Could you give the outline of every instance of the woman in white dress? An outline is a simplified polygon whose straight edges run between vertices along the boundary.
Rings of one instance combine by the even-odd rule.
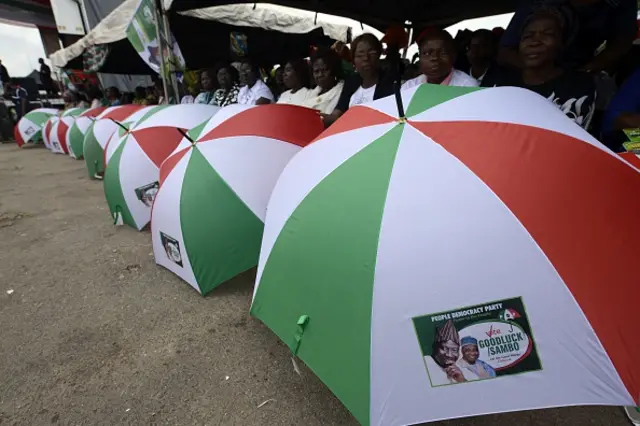
[[[289,60],[284,66],[283,73],[283,81],[285,86],[288,90],[282,93],[277,103],[282,104],[303,105],[311,95],[313,91],[309,88],[310,72],[307,62],[303,59]]]
[[[343,75],[343,70],[341,60],[333,50],[325,49],[327,50],[319,50],[312,58],[311,62],[312,66],[313,76],[316,86],[311,92],[311,95],[303,105],[304,106],[317,110],[324,116],[332,113],[335,109],[341,94],[344,86]]]
[[[251,105],[260,105],[269,104],[274,102],[274,98],[273,94],[269,88],[260,78],[260,73],[257,67],[253,63],[248,60],[246,60],[240,64],[239,71],[240,86],[241,86],[237,99],[238,104]]]

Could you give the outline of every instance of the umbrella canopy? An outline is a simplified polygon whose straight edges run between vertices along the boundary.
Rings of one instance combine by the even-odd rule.
[[[14,137],[18,146],[21,147],[26,143],[35,143],[43,140],[42,130],[48,119],[58,114],[58,110],[49,108],[39,108],[25,114],[14,128]]]
[[[63,111],[61,115],[61,117],[75,117],[80,116],[83,112],[87,111],[87,108],[83,108],[75,107],[73,108],[69,108]]]
[[[152,203],[159,186],[159,170],[162,163],[176,148],[182,139],[184,133],[211,117],[218,111],[218,107],[202,104],[184,104],[180,105],[158,107],[153,113],[148,114],[135,124],[131,130],[123,137],[109,143],[116,145],[105,171],[104,178],[104,186],[106,198],[115,223],[124,223],[141,231],[150,221]]]
[[[102,107],[96,107],[83,112],[78,116],[76,117],[69,130],[67,136],[67,144],[69,148],[69,154],[74,158],[79,159],[83,158],[83,145],[85,136],[91,125],[97,116],[103,112],[106,108]]]
[[[640,343],[637,338],[637,301],[640,295],[635,257],[640,250],[640,227],[631,227],[620,218],[635,217],[640,210],[640,174],[541,97],[526,90],[512,87],[485,89],[424,85],[402,93],[407,118],[398,119],[393,96],[351,109],[316,141],[297,155],[283,171],[269,202],[251,314],[261,319],[319,376],[363,425],[403,425],[482,414],[568,405],[636,405],[640,392]]]
[[[101,176],[104,172],[104,149],[112,135],[120,128],[122,123],[130,116],[141,108],[139,105],[126,105],[120,106],[109,107],[97,116],[95,121],[87,130],[83,144],[83,154],[89,177],[93,179]]]
[[[49,118],[42,129],[42,137],[45,147],[50,150],[53,150],[50,139],[53,128],[55,123],[59,120],[59,116],[55,115]]]
[[[53,120],[51,130],[49,133],[49,142],[51,146],[51,151],[54,153],[65,154],[69,154],[68,145],[67,147],[66,139],[67,133],[71,124],[72,124],[74,118],[70,116],[64,117],[60,116],[54,122]]]
[[[317,112],[305,108],[286,105],[272,105],[256,107],[233,105],[220,110],[212,119],[191,131],[190,136],[195,144],[185,140],[163,164],[160,171],[160,189],[154,202],[151,228],[156,262],[178,275],[203,295],[225,281],[257,264],[267,202],[277,179],[287,162],[304,146],[312,141],[324,128]]]

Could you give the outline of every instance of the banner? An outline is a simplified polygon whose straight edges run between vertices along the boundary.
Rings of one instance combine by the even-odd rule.
[[[498,378],[502,376],[525,373],[542,369],[522,298],[512,298],[413,318],[413,322],[422,353],[427,375],[432,387]]]
[[[164,36],[164,26],[162,20],[158,23],[156,19],[155,9],[151,0],[140,0],[138,7],[126,31],[128,39],[141,57],[156,73],[160,73],[161,69],[161,59],[160,50],[161,42],[157,36],[157,25],[159,25],[160,34]],[[171,53],[166,45],[164,48],[165,68],[167,74],[172,69],[176,71],[184,69],[185,62],[176,40],[170,32],[170,37]],[[172,55],[175,62],[172,67],[169,67]]]

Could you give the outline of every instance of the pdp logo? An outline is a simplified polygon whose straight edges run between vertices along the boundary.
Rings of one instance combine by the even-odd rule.
[[[499,318],[504,321],[512,321],[521,317],[521,315],[514,309],[510,308],[504,310],[499,313]]]

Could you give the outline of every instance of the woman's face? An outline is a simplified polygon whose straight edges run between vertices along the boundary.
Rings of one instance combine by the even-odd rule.
[[[444,40],[434,38],[426,41],[421,45],[420,52],[420,71],[426,76],[428,81],[438,82],[447,77],[451,72],[455,58],[455,53],[452,46]]]
[[[524,28],[519,45],[519,52],[525,68],[537,68],[544,65],[549,65],[554,62],[560,50],[562,37],[561,30],[556,21],[551,18],[541,18],[532,21]]]
[[[378,51],[376,46],[374,46],[367,40],[362,40],[357,43],[354,53],[354,65],[356,69],[361,76],[371,75],[377,72],[379,68],[379,60],[381,52]]]
[[[218,71],[217,76],[218,82],[221,88],[226,89],[230,89],[233,84],[233,80],[231,74],[227,68],[222,68]]]
[[[300,80],[294,68],[290,63],[286,63],[284,67],[283,74],[283,81],[286,88],[291,90],[292,89],[296,90],[300,88],[301,86]]]
[[[212,76],[210,76],[208,71],[205,71],[201,73],[201,77],[200,81],[202,89],[205,91],[209,91],[213,90],[214,86],[214,82]]]
[[[247,86],[252,87],[256,83],[257,77],[254,72],[250,63],[242,63],[239,70],[239,76],[240,82],[242,86]]]
[[[332,73],[331,69],[327,65],[323,59],[317,59],[313,64],[313,76],[315,81],[318,86],[325,91],[329,90],[334,87],[337,82],[335,78]]]

